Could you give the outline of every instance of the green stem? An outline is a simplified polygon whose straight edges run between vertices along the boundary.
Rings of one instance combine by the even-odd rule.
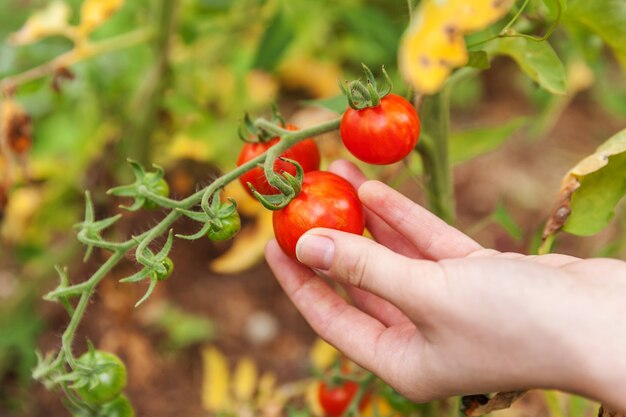
[[[449,140],[449,88],[445,87],[441,92],[431,96],[425,96],[421,106],[422,134],[416,148],[422,159],[424,171],[424,182],[427,190],[430,209],[438,216],[448,223],[453,224],[456,219],[453,186],[448,152]]]

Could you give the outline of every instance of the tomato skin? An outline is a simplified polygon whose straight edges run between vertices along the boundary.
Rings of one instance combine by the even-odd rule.
[[[100,383],[92,389],[87,385],[76,389],[77,393],[86,401],[93,404],[102,404],[111,401],[119,395],[126,385],[127,379],[127,374],[125,364],[115,355],[105,351],[96,350],[92,352],[88,351],[78,359],[78,362],[90,367],[99,366],[105,367],[97,374]]]
[[[165,179],[162,178],[152,185],[152,191],[157,194],[163,197],[168,197],[170,189],[169,190],[169,185]],[[155,209],[160,207],[158,203],[148,199],[146,199],[143,206],[147,209]],[[152,177],[155,175],[153,173],[149,173],[145,175]],[[152,182],[154,181],[150,180]]]
[[[241,227],[241,221],[238,212],[234,211],[233,213],[224,218],[221,218],[222,228],[217,230],[212,227],[207,233],[208,238],[213,241],[224,241],[230,239],[236,235],[239,231]]]
[[[345,147],[358,159],[367,163],[381,165],[394,163],[400,161],[410,153],[416,145],[420,132],[420,119],[414,107],[404,98],[394,94],[389,94],[382,98],[379,106],[356,110],[348,107],[342,118],[340,125],[340,134]]]
[[[316,143],[313,139],[305,139],[284,152],[280,156],[297,161],[302,167],[305,172],[318,170],[320,166],[320,153]],[[251,196],[253,195],[247,184],[249,181],[259,193],[266,195],[280,194],[279,190],[268,183],[262,167],[255,167],[240,177],[239,180],[243,186]],[[277,137],[263,143],[245,143],[240,152],[237,162],[237,167],[260,155],[281,140]],[[294,176],[296,173],[296,168],[292,164],[279,160],[275,160],[274,169],[277,173],[288,172]],[[294,131],[299,130],[296,126],[288,124],[285,128]]]
[[[168,257],[167,257],[162,261],[162,265],[165,267],[166,271],[165,273],[161,273],[157,272],[156,276],[157,280],[161,281],[165,280],[170,277],[173,272],[174,268],[174,265],[172,260]]]
[[[364,211],[356,190],[347,180],[335,174],[324,171],[314,171],[305,173],[301,192],[284,208],[273,212],[273,227],[277,241],[284,252],[292,258],[296,259],[295,249],[298,239],[308,230],[319,227],[330,228],[360,235],[363,233],[365,225]]]
[[[113,400],[102,405],[98,413],[98,417],[134,417],[135,415],[134,410],[132,406],[127,397],[122,394]]]
[[[346,381],[337,387],[331,387],[323,382],[320,385],[318,393],[318,399],[327,417],[341,417],[350,405],[360,386],[356,382],[350,381]],[[368,396],[365,396],[359,405],[359,409],[362,410],[368,402]]]

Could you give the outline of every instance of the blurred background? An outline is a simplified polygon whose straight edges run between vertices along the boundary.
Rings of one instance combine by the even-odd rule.
[[[233,168],[241,143],[236,132],[244,111],[256,116],[269,115],[271,103],[277,103],[289,122],[305,127],[336,117],[346,104],[339,95],[338,80],[359,77],[362,61],[375,70],[385,65],[400,95],[409,92],[397,73],[398,43],[409,19],[405,0],[146,0],[127,2],[95,28],[90,38],[100,45],[98,53],[21,83],[13,99],[28,117],[28,149],[0,159],[0,416],[69,416],[57,395],[31,380],[36,350],[57,350],[68,319],[63,307],[40,298],[58,284],[53,265],[68,265],[73,282],[84,280],[107,258],[99,251],[85,264],[72,226],[84,216],[84,190],[91,190],[98,218],[114,215],[123,201],[105,195],[107,189],[133,179],[126,158],[163,166],[174,197],[184,198]],[[216,412],[206,405],[206,362],[208,345],[219,350],[230,367],[245,356],[260,370],[275,374],[279,385],[310,376],[310,358],[315,336],[284,295],[262,259],[262,247],[272,235],[270,216],[236,184],[226,191],[239,200],[244,229],[233,242],[176,241],[172,254],[176,271],[139,310],[133,307],[145,290],[145,285],[121,284],[116,280],[133,272],[136,264],[129,257],[99,286],[78,333],[76,352],[85,350],[87,337],[99,348],[117,353],[129,367],[128,393],[138,416],[202,416]],[[565,63],[569,85],[568,95],[554,96],[539,87],[508,58],[496,58],[489,69],[460,82],[452,92],[452,150],[458,226],[485,246],[505,251],[535,252],[544,223],[555,203],[561,179],[567,171],[609,137],[626,127],[626,86],[622,69],[596,34],[570,22],[553,35],[550,42]],[[63,36],[37,37],[46,23],[55,22],[53,2],[40,0],[0,0],[0,80],[24,73],[69,52],[73,43]],[[561,235],[555,250],[577,256],[610,256],[626,259],[626,215],[622,204],[610,226],[592,239]],[[364,167],[369,176],[382,179],[422,204],[426,202],[417,154],[403,163],[381,168]],[[566,415],[572,403],[581,415],[593,415],[594,407],[586,402],[534,393],[503,415]],[[126,213],[112,234],[120,239],[151,228],[166,212]],[[337,134],[326,134],[320,140],[325,165],[338,157],[349,158]],[[81,1],[68,0],[70,24],[79,20]],[[177,233],[194,232],[197,226],[190,221],[177,222]],[[28,17],[47,9],[38,26],[24,26]]]

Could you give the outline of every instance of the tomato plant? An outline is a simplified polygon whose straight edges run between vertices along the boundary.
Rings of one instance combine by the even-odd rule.
[[[102,404],[112,400],[119,395],[126,385],[127,379],[126,367],[119,357],[111,353],[98,350],[91,350],[82,355],[78,360],[78,364],[88,369],[90,382],[80,387],[76,388],[77,393],[86,401],[93,404]],[[91,379],[95,379],[93,387]]]
[[[367,107],[359,109],[348,108],[341,119],[340,132],[345,147],[358,159],[371,164],[390,164],[400,161],[414,149],[420,133],[420,119],[414,107],[403,97],[393,94],[388,94],[381,99],[379,104],[373,107]]]
[[[327,417],[339,417],[344,414],[352,402],[359,389],[359,385],[355,382],[351,381],[346,381],[336,386],[331,386],[324,382],[320,384],[318,394],[319,401]],[[360,410],[364,409],[368,401],[368,396],[364,396],[359,405]]]
[[[306,231],[318,227],[330,228],[356,234],[363,234],[365,221],[363,209],[355,189],[348,181],[337,175],[326,171],[315,171],[305,174],[300,194],[296,197],[284,208],[273,213],[273,226],[276,238],[283,251],[295,259],[295,248],[298,240]]]
[[[166,257],[162,262],[162,264],[165,268],[165,272],[161,273],[160,274],[157,270],[157,280],[161,281],[165,280],[170,277],[174,269],[174,265],[172,260],[170,257]]]
[[[281,154],[282,157],[297,161],[302,167],[305,172],[318,170],[320,166],[320,153],[316,143],[311,139],[305,139]],[[241,176],[239,179],[241,183],[251,196],[252,193],[247,183],[250,183],[260,194],[271,195],[278,194],[279,190],[269,184],[262,167],[256,167]],[[245,143],[240,152],[237,162],[237,167],[260,155],[279,142],[280,138],[276,137],[265,142],[249,143]],[[277,160],[274,164],[274,172],[280,173],[287,172],[295,176],[296,171],[295,167],[289,163],[281,160]],[[285,129],[295,131],[299,129],[296,126],[288,124]]]

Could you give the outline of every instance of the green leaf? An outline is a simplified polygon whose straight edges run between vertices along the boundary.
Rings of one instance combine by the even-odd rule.
[[[608,164],[603,168],[584,177],[581,182],[579,187],[572,196],[571,205],[571,213],[564,227],[564,231],[581,236],[588,236],[597,233],[609,224],[614,215],[614,208],[626,193],[626,151],[608,158]],[[626,144],[626,135],[624,137]]]
[[[566,0],[543,0],[543,4],[544,3],[548,10],[548,19],[553,20],[557,19],[560,14],[564,13],[567,7]]]
[[[271,71],[276,67],[294,36],[294,29],[289,20],[285,17],[280,9],[269,24],[259,44],[253,67]]]
[[[469,57],[468,62],[466,66],[479,69],[490,69],[490,61],[487,52],[482,50],[477,51],[469,51]]]
[[[562,94],[566,93],[566,74],[564,66],[562,62],[553,49],[547,41],[537,41],[522,37],[507,37],[499,40],[496,52],[495,53],[508,56],[515,60],[523,71],[543,88],[552,93],[557,94]]]
[[[570,0],[567,12],[567,17],[580,23],[599,35],[614,51],[623,68],[626,70],[626,1],[622,0]]]
[[[495,223],[496,223],[506,230],[508,234],[512,237],[517,241],[521,241],[523,236],[522,230],[517,223],[508,212],[502,200],[500,200],[492,216]]]
[[[496,126],[483,127],[452,133],[450,141],[450,163],[455,164],[463,162],[496,149],[524,125],[528,120],[523,117],[519,117],[507,122],[504,124]]]

